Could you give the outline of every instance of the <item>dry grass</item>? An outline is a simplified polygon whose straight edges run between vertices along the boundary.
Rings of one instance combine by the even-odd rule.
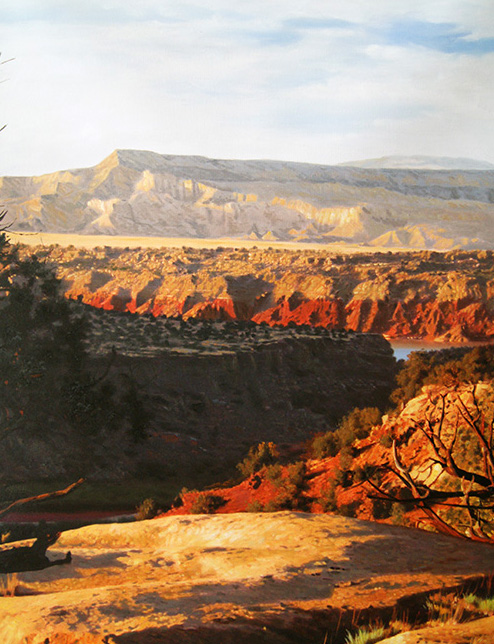
[[[16,596],[19,584],[19,579],[16,573],[12,574],[2,575],[0,577],[0,597],[11,597]]]

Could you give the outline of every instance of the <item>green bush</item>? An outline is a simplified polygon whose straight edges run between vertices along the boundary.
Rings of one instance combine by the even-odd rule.
[[[340,448],[340,440],[338,434],[332,431],[330,431],[315,437],[311,446],[311,453],[314,458],[319,459],[335,456],[338,452]]]
[[[483,379],[490,379],[494,377],[494,345],[483,345],[473,348],[456,348],[437,351],[424,351],[412,352],[396,377],[397,387],[391,396],[391,400],[398,406],[407,402],[420,393],[422,386],[430,384],[453,384],[463,382],[477,382]]]
[[[145,520],[154,518],[157,515],[158,509],[156,502],[153,498],[147,498],[138,505],[136,509],[137,512],[136,517],[137,520]]]
[[[206,492],[202,492],[197,496],[192,505],[190,510],[192,514],[214,514],[217,509],[218,509],[226,503],[225,499],[221,496]]]
[[[280,466],[273,465],[267,468],[267,472],[271,471],[272,481],[276,487],[280,490],[279,494],[265,505],[265,510],[269,512],[281,510],[298,510],[303,511],[308,509],[309,499],[304,496],[303,492],[306,486],[306,465],[304,461],[299,461],[286,466],[283,477],[283,471]]]
[[[368,436],[372,427],[380,423],[381,419],[381,413],[379,409],[375,407],[369,407],[365,408],[354,408],[348,415],[344,417],[339,426],[338,431],[342,446],[352,444],[357,439],[362,439]]]
[[[281,465],[279,463],[275,463],[270,465],[265,468],[265,478],[271,482],[275,487],[281,487],[283,480],[282,472],[283,472]]]
[[[247,478],[262,468],[262,467],[274,464],[279,459],[279,454],[275,444],[271,442],[262,442],[255,446],[251,447],[246,457],[237,466],[243,477]]]
[[[323,458],[334,456],[343,448],[352,444],[355,440],[364,438],[369,435],[371,428],[381,422],[381,413],[379,409],[374,407],[367,408],[356,408],[343,418],[338,427],[335,431],[330,431],[314,438],[311,447],[311,453],[314,458]]]
[[[336,484],[335,480],[331,480],[328,486],[319,499],[319,502],[322,508],[323,512],[337,512],[336,488]]]

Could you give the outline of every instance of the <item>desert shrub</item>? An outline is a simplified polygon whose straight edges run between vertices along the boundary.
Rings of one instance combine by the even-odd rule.
[[[337,510],[338,514],[345,517],[352,518],[356,517],[357,509],[360,504],[356,501],[350,503],[341,505]]]
[[[364,466],[356,466],[353,470],[353,478],[354,482],[359,483],[366,481],[374,475],[375,471],[375,467],[367,464],[362,465]]]
[[[323,512],[333,512],[337,511],[336,488],[336,484],[334,480],[331,480],[327,488],[323,492],[320,498],[319,497],[319,502],[322,508]]]
[[[380,445],[386,448],[391,448],[393,444],[393,439],[391,435],[389,434],[384,434],[380,436],[379,441]]]
[[[293,486],[296,490],[301,491],[303,490],[306,484],[306,477],[307,473],[306,468],[306,463],[303,461],[298,461],[287,466],[286,470],[287,474],[287,483],[291,486]]]
[[[251,447],[246,457],[237,466],[243,477],[247,478],[265,466],[273,465],[279,459],[279,454],[275,444],[271,442],[262,442],[255,446]]]
[[[381,413],[379,409],[375,407],[369,407],[365,408],[354,408],[348,415],[344,417],[339,426],[338,431],[342,446],[352,444],[357,439],[361,439],[367,437],[372,427],[380,423],[381,419]]]
[[[315,437],[311,446],[311,453],[314,458],[323,458],[334,456],[343,448],[352,444],[355,440],[365,438],[369,433],[373,426],[379,424],[381,417],[381,413],[379,409],[374,407],[370,408],[356,408],[344,417],[335,431],[330,431]]]
[[[350,445],[346,445],[340,450],[339,457],[339,461],[341,469],[347,470],[351,468],[354,458],[354,453],[352,448]]]
[[[385,519],[391,516],[392,508],[392,502],[386,499],[372,499],[372,516],[377,520],[381,519]]]
[[[138,505],[136,509],[136,520],[145,520],[154,518],[157,515],[158,509],[156,502],[153,498],[147,498]]]
[[[396,377],[397,386],[390,399],[398,406],[408,401],[420,393],[422,386],[430,384],[453,384],[461,382],[468,382],[475,383],[483,379],[490,379],[494,377],[494,345],[483,345],[472,348],[456,348],[437,351],[424,351],[412,352]]]
[[[345,446],[340,450],[339,466],[334,471],[334,476],[335,484],[345,488],[353,484],[354,480],[354,474],[352,470],[353,456],[353,449],[349,446]]]
[[[270,465],[265,468],[265,478],[269,480],[271,483],[277,487],[281,486],[283,482],[282,472],[282,468],[279,463],[275,463]]]
[[[192,505],[190,510],[192,514],[214,514],[216,510],[223,506],[226,502],[222,496],[207,492],[202,492],[197,496]]]
[[[330,431],[315,437],[311,446],[311,452],[313,457],[319,459],[334,456],[337,454],[340,448],[340,442],[339,437],[336,432]]]
[[[395,525],[405,525],[405,512],[404,508],[402,504],[398,502],[393,502],[391,509],[391,513],[392,523]]]
[[[274,470],[277,475],[274,480],[276,485],[280,490],[279,494],[265,505],[265,510],[269,512],[281,510],[306,510],[310,500],[304,496],[303,492],[306,486],[306,467],[305,462],[300,461],[286,466],[283,477],[283,472],[280,468]]]
[[[263,511],[264,507],[260,501],[256,500],[254,500],[247,505],[246,510],[247,512],[258,513]]]

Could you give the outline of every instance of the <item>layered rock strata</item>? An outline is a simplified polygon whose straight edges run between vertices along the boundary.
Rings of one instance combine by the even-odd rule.
[[[0,177],[0,199],[17,230],[46,232],[196,238],[233,238],[294,241],[367,243],[377,246],[409,248],[493,248],[494,190],[494,170],[474,170],[375,169],[327,166],[277,161],[249,161],[208,159],[203,157],[163,155],[140,150],[116,150],[95,167],[57,172],[37,177]]]
[[[107,247],[91,250],[56,247],[36,247],[36,251],[54,264],[62,280],[66,296],[102,309],[211,320],[246,320],[273,325],[303,324],[364,332],[384,333],[391,338],[419,338],[458,342],[494,338],[494,253],[489,251],[463,252],[379,253],[344,255],[329,252],[246,249],[120,249]]]

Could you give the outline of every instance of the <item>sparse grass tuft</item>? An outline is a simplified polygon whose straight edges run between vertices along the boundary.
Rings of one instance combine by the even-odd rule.
[[[473,606],[481,612],[487,614],[494,614],[494,597],[482,598],[474,594],[470,594],[463,597],[463,601],[468,605]]]
[[[136,516],[137,520],[145,520],[154,518],[157,515],[158,509],[156,502],[153,498],[147,498],[140,503],[136,508],[137,512]]]
[[[9,574],[0,576],[0,596],[5,597],[11,597],[15,596],[19,585],[19,580],[17,575],[15,573],[11,575]]]
[[[364,628],[360,629],[355,633],[347,632],[347,636],[344,644],[373,644],[380,641],[388,636],[387,630],[384,626],[380,626],[368,630]]]
[[[457,595],[442,595],[441,593],[437,593],[428,598],[426,602],[426,607],[429,614],[429,621],[444,623],[452,622],[457,623],[462,621],[465,606]]]
[[[400,620],[393,620],[388,626],[382,625],[378,625],[362,627],[354,633],[347,631],[347,635],[345,640],[345,644],[374,644],[395,635],[411,630],[412,628],[408,623]]]

